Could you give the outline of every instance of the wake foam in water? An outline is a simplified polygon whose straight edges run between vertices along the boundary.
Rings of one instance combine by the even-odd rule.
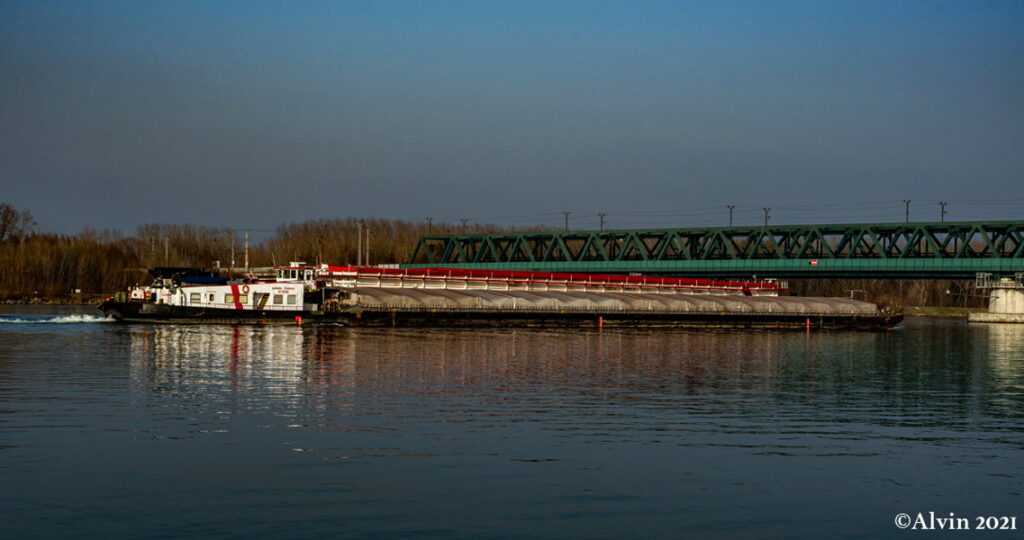
[[[0,324],[70,324],[93,323],[100,323],[113,322],[114,318],[90,315],[71,315],[49,316],[0,315]]]

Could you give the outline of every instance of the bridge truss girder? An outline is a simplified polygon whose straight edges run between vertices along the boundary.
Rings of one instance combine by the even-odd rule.
[[[886,272],[907,277],[971,277],[978,271],[1014,272],[1024,270],[1024,221],[989,222],[903,223],[635,230],[567,231],[421,236],[406,266],[439,266],[570,271],[590,271],[738,275],[755,273],[797,276],[816,274],[824,276],[880,276]]]

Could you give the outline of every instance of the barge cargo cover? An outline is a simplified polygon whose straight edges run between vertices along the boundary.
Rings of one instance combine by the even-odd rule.
[[[348,297],[340,302],[341,311],[349,314],[353,324],[374,325],[476,326],[480,325],[630,327],[663,327],[667,326],[793,328],[807,327],[826,328],[875,328],[893,326],[902,319],[900,315],[881,310],[873,304],[852,299],[807,297],[629,293],[621,292],[442,290],[358,287],[342,291]]]

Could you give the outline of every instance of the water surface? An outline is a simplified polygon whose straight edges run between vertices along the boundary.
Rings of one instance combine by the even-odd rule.
[[[203,537],[512,538],[904,537],[912,533],[893,526],[895,514],[935,511],[944,515],[1022,515],[1024,448],[1024,325],[970,325],[960,320],[910,319],[898,330],[881,332],[513,330],[354,329],[345,327],[131,326],[107,322],[89,309],[7,307],[0,317],[0,510],[5,536]]]

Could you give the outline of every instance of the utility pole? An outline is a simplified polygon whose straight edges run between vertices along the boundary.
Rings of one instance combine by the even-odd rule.
[[[357,266],[362,266],[362,251],[363,253],[362,242],[363,228],[364,220],[358,220],[357,245]]]
[[[733,211],[735,207],[735,205],[728,205],[726,206],[729,211],[729,227],[733,227]]]
[[[428,226],[428,235],[432,235],[432,222],[433,218],[432,217],[428,217],[424,219],[426,219]]]
[[[903,201],[905,205],[905,217],[906,223],[909,223],[909,206],[911,202],[911,200],[905,200],[907,199],[903,200]]]
[[[946,208],[948,204],[948,202],[939,202],[940,208],[941,206],[940,222],[944,222],[944,218],[947,213]]]
[[[245,230],[244,243],[244,258],[246,273],[247,275],[249,272],[249,230]]]
[[[598,214],[600,221],[600,231],[604,232],[603,231],[604,226],[605,222],[605,218],[606,214],[604,213],[600,213]]]
[[[563,211],[562,213],[564,214],[565,218],[565,231],[568,232],[569,230],[569,226],[568,219],[571,212],[567,211]]]
[[[317,247],[318,251],[317,256],[317,265],[322,264],[323,258],[323,233],[326,226],[322,225],[321,226],[317,233]]]
[[[462,233],[463,235],[467,234],[467,223],[468,219],[464,218],[461,219],[462,225]]]
[[[367,226],[366,231],[366,238],[365,247],[366,251],[365,256],[365,265],[368,266],[370,265],[370,242],[371,228]]]
[[[766,207],[764,209],[763,207],[764,213],[764,217],[765,221],[764,222],[764,226],[767,227],[768,225],[770,208]]]

